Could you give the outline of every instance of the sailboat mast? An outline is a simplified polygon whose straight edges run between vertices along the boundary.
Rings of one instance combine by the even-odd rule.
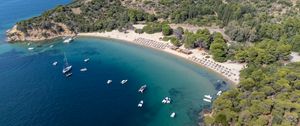
[[[68,63],[67,58],[64,52],[64,55],[65,65],[68,66]]]

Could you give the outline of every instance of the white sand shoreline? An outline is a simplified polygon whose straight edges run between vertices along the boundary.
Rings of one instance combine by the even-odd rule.
[[[121,32],[120,32],[116,30],[110,32],[106,32],[98,33],[100,32],[86,33],[79,33],[78,36],[89,37],[95,37],[106,38],[122,40],[127,42],[141,45],[159,50],[167,53],[172,54],[193,62],[209,69],[221,75],[226,79],[230,81],[235,84],[239,84],[239,76],[240,72],[239,71],[245,67],[245,64],[235,63],[225,62],[227,63],[222,63],[214,62],[212,58],[206,58],[207,55],[203,55],[205,52],[201,50],[197,49],[190,50],[194,53],[189,55],[173,50],[169,48],[172,44],[168,42],[162,41],[163,36],[161,33],[149,34],[144,33],[142,34],[135,33],[134,31],[127,31],[127,33]],[[184,47],[179,47],[182,48]]]

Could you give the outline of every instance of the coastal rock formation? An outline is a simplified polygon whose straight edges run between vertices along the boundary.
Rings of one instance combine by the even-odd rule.
[[[22,29],[18,24],[16,25],[11,29],[7,31],[7,41],[11,42],[18,41],[39,41],[44,40],[51,39],[62,36],[72,36],[76,35],[76,33],[72,31],[65,25],[61,23],[49,23],[51,24],[47,27],[38,27],[32,28],[25,30]]]

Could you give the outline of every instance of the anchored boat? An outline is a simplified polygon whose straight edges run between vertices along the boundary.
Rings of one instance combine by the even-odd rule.
[[[147,85],[142,85],[144,86],[141,86],[139,90],[138,91],[138,92],[143,93],[147,87]]]
[[[141,100],[138,105],[139,109],[140,108],[142,107],[144,102],[142,101],[144,100]]]
[[[112,83],[112,80],[108,80],[107,83],[108,84]]]
[[[127,83],[128,80],[123,80],[122,79],[121,84],[123,84]]]
[[[64,57],[65,63],[65,65],[62,71],[63,74],[65,74],[69,72],[70,70],[71,72],[72,66],[73,65],[69,65],[65,54],[64,55],[65,59]]]
[[[174,118],[176,115],[175,111],[174,113],[173,111],[170,116],[172,118]]]

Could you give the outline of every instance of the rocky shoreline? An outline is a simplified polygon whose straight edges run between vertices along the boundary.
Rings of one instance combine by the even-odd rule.
[[[75,32],[70,30],[66,25],[59,23],[53,23],[55,24],[51,27],[47,29],[39,28],[35,28],[28,30],[25,32],[19,29],[18,30],[18,25],[13,26],[13,28],[6,31],[7,39],[5,39],[9,42],[17,42],[28,41],[35,42],[47,40],[54,39],[59,37],[68,36],[75,36],[76,34]]]

